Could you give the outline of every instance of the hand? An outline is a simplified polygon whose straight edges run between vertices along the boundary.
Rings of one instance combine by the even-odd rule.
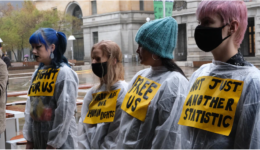
[[[49,145],[47,145],[46,149],[57,149]]]
[[[27,141],[26,148],[27,149],[33,149],[34,148],[33,143],[34,142],[31,142]]]

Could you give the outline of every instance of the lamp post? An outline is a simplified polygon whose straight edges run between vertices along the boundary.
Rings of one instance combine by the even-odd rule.
[[[147,16],[146,21],[149,22],[150,20],[149,16],[148,18]]]
[[[72,35],[70,35],[68,39],[69,40],[71,41],[76,40],[74,36]],[[74,59],[73,55],[74,51],[73,53],[73,47],[71,45],[72,57],[72,61]]]
[[[3,42],[1,38],[0,39],[0,52],[1,56],[0,57],[2,57],[2,44],[1,43]]]

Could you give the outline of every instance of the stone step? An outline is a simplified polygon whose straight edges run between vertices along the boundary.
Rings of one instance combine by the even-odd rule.
[[[251,63],[252,64],[255,66],[260,66],[260,63],[253,63],[255,64]]]
[[[260,66],[260,61],[256,62],[247,61],[250,63],[256,66]]]
[[[260,64],[260,59],[256,57],[244,57],[245,60],[250,63],[256,66],[259,66]]]
[[[175,61],[176,64],[180,67],[193,67],[193,61]]]
[[[256,60],[260,61],[260,59],[256,57],[244,57],[244,59],[248,61],[252,60]]]
[[[246,60],[247,62],[254,63],[259,63],[260,61],[260,60]]]

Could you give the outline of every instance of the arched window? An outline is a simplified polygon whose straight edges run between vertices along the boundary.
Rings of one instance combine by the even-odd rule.
[[[76,6],[74,9],[73,14],[72,15],[80,19],[82,19],[82,12],[79,6]]]

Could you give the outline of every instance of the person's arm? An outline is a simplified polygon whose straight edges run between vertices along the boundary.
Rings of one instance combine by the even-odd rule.
[[[28,96],[25,108],[25,113],[24,111],[25,117],[25,122],[23,128],[23,135],[24,137],[27,141],[26,149],[33,149],[33,144],[32,129],[32,119],[30,115],[30,111],[31,105],[30,97]],[[32,85],[32,80],[34,77],[36,73],[35,71],[30,81]],[[30,87],[29,88],[30,90]]]
[[[115,136],[119,134],[119,129],[120,125],[121,117],[122,112],[121,105],[124,99],[127,92],[127,87],[122,87],[120,90],[120,92],[117,99],[117,103],[115,115],[114,120],[112,123],[108,124],[107,125],[108,130],[106,135],[104,139],[104,143],[99,147],[102,149],[112,149],[116,148],[117,136]],[[128,84],[124,85],[127,86],[127,85]]]
[[[259,149],[260,147],[260,96],[260,83],[259,79],[253,79],[248,85],[248,86],[245,92],[247,94],[243,97],[245,98],[240,100],[243,104],[242,108],[236,108],[241,110],[240,115],[237,127],[235,138],[234,148],[237,149]]]
[[[8,73],[7,68],[4,62],[1,59],[0,66],[0,135],[3,131],[4,133],[5,128],[6,112],[5,114],[6,102],[6,91],[7,93],[6,89],[8,77]]]
[[[54,118],[52,130],[49,131],[48,140],[47,144],[50,148],[50,146],[54,148],[59,148],[64,144],[67,139],[69,132],[69,131],[71,124],[71,120],[74,119],[74,115],[75,113],[78,87],[78,83],[74,81],[68,79],[66,80],[62,80],[62,81],[58,83],[57,82],[55,87],[54,96],[57,102],[57,107],[55,110],[55,118]]]
[[[186,91],[188,86],[188,81],[184,78],[180,81],[176,78],[169,82],[168,82],[163,88],[158,95],[162,95],[159,97],[158,104],[158,123],[155,129],[155,133],[152,144],[152,149],[167,149],[180,148],[180,137],[178,121],[181,114],[182,106],[184,102],[186,97],[185,93],[185,89]]]
[[[78,140],[78,148],[81,149],[88,149],[92,148],[90,146],[90,142],[87,137],[85,130],[86,126],[85,122],[84,124],[83,122],[87,114],[89,105],[92,100],[92,94],[94,89],[92,89],[97,87],[92,87],[87,93],[84,98],[83,104],[81,110],[81,116],[79,120],[77,132]]]
[[[27,141],[26,149],[33,149],[33,144],[32,129],[32,119],[30,115],[30,110],[31,106],[30,101],[30,97],[28,96],[25,109],[25,122],[23,128],[23,135],[24,137]]]

